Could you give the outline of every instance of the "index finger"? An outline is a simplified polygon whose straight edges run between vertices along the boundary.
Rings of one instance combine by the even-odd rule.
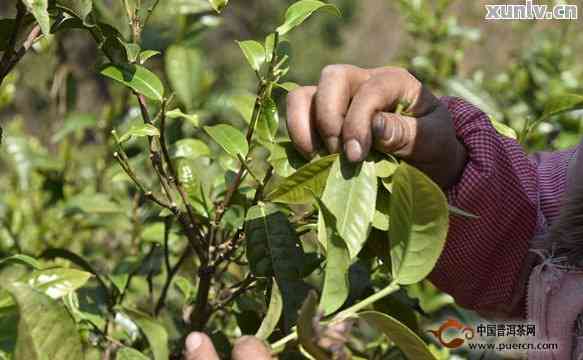
[[[406,111],[411,115],[418,117],[423,116],[433,111],[440,102],[428,91],[422,85],[419,81],[404,69],[396,68],[386,68],[385,70],[376,74],[363,84],[353,99],[347,114],[342,131],[342,135],[346,154],[349,160],[354,162],[363,160],[369,152],[372,145],[372,121],[377,113],[394,110],[400,100],[408,105]]]

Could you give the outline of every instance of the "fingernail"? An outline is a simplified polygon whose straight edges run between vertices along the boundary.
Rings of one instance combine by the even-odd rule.
[[[187,337],[186,342],[186,346],[187,352],[191,353],[196,351],[200,346],[201,345],[203,340],[202,336],[198,333],[194,332],[196,333],[192,333]]]
[[[376,138],[383,138],[385,134],[385,120],[381,114],[379,113],[374,117],[372,127],[373,133]]]
[[[332,137],[329,137],[324,140],[327,148],[330,153],[337,153],[339,152],[339,148],[340,142],[339,138],[334,136],[330,136]]]
[[[360,144],[356,139],[352,139],[345,143],[344,150],[349,161],[353,162],[357,162],[362,160],[362,152],[363,154],[362,148]]]

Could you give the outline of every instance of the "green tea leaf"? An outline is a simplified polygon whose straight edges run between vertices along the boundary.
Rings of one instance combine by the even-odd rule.
[[[278,130],[279,122],[279,118],[277,106],[272,98],[267,98],[262,105],[261,114],[258,120],[256,127],[257,134],[261,140],[266,142],[271,143],[275,142],[275,138]]]
[[[205,73],[204,69],[205,65],[201,53],[196,49],[190,48],[183,46],[173,45],[166,50],[165,59],[165,67],[169,82],[174,90],[179,101],[185,106],[187,111],[192,111],[200,102],[200,97],[203,92],[205,85]]]
[[[44,35],[47,36],[50,34],[50,19],[48,11],[48,0],[23,0],[23,2],[26,6],[28,10],[34,17],[38,23]]]
[[[284,307],[284,327],[288,329],[294,324],[297,315],[297,311],[309,287],[301,281],[305,261],[303,252],[296,234],[286,215],[274,204],[261,203],[249,209],[246,219],[245,228],[247,236],[247,243],[246,252],[251,270],[257,277],[269,277],[274,276],[281,291]]]
[[[330,315],[340,308],[344,303],[348,297],[350,290],[350,286],[348,276],[351,261],[349,252],[345,242],[338,233],[336,218],[321,200],[316,197],[320,210],[320,216],[322,216],[326,229],[327,238],[325,278],[320,303],[320,308],[324,311],[324,315]]]
[[[272,60],[275,44],[275,33],[270,33],[265,39],[264,43],[265,53],[265,62],[269,64]]]
[[[18,254],[10,256],[0,259],[0,267],[6,265],[6,264],[17,263],[25,265],[37,270],[41,267],[39,262],[35,259],[29,256],[21,254]]]
[[[259,277],[269,277],[275,275],[277,280],[282,279],[301,279],[303,251],[299,245],[297,236],[287,217],[276,205],[267,203],[260,203],[248,210],[246,219],[247,249],[247,256],[252,272]]]
[[[388,178],[392,176],[398,168],[399,164],[395,162],[389,160],[385,158],[375,162],[375,170],[377,177],[384,178]]]
[[[545,104],[544,110],[541,119],[547,119],[553,116],[559,115],[559,114],[571,111],[583,109],[583,95],[571,94],[563,94],[550,98]]]
[[[154,126],[150,124],[135,124],[131,126],[129,130],[120,137],[120,142],[124,142],[129,140],[130,138],[135,137],[158,136],[160,136],[159,130]]]
[[[264,63],[266,58],[266,53],[263,45],[256,41],[250,40],[245,41],[236,41],[239,46],[252,69],[258,72]]]
[[[518,135],[514,129],[507,125],[497,121],[493,119],[495,118],[490,117],[490,120],[493,126],[499,134],[500,134],[513,139],[518,139]]]
[[[435,265],[441,253],[445,243],[449,223],[448,216],[448,206],[445,196],[439,187],[421,171],[405,163],[401,163],[393,178],[393,190],[390,207],[390,218],[389,237],[391,241],[391,258],[393,273],[399,284],[413,284],[425,278],[431,271]]]
[[[126,309],[128,314],[144,334],[149,344],[155,360],[165,360],[169,359],[168,340],[168,335],[164,327],[154,319],[151,318],[147,315],[132,309]]]
[[[404,354],[408,359],[431,360],[435,360],[436,359],[429,350],[427,344],[416,334],[406,326],[391,316],[374,311],[366,311],[358,314],[358,316],[366,321],[372,326],[376,328],[385,334]]]
[[[80,19],[85,23],[89,14],[92,10],[92,0],[57,0],[56,2],[57,6],[61,8]]]
[[[249,148],[245,136],[238,130],[232,126],[225,124],[220,124],[213,126],[205,126],[204,129],[210,137],[224,149],[230,156],[236,157],[240,154],[244,159],[247,155]]]
[[[143,64],[148,60],[153,57],[162,54],[158,51],[154,50],[145,50],[139,53],[138,59],[140,64]]]
[[[216,12],[221,13],[223,10],[227,5],[229,0],[208,0],[210,4]]]
[[[166,112],[166,117],[172,119],[182,118],[188,121],[192,126],[197,127],[198,127],[200,122],[199,117],[197,114],[187,114],[183,113],[180,109],[177,108]]]
[[[116,360],[149,360],[149,357],[146,356],[140,352],[134,349],[127,347],[122,347],[122,348],[118,350],[116,356]]]
[[[43,252],[40,256],[40,258],[45,259],[52,259],[59,258],[67,260],[89,273],[95,275],[98,282],[105,292],[106,294],[109,293],[109,288],[101,277],[100,275],[90,263],[82,257],[68,250],[59,248],[49,248]]]
[[[383,187],[385,186],[380,186],[377,193],[376,209],[373,217],[372,226],[377,229],[385,231],[389,230],[390,220],[390,206],[391,196],[389,192]]]
[[[271,296],[268,309],[266,314],[262,322],[260,327],[255,336],[260,339],[266,340],[272,333],[276,327],[282,314],[283,306],[283,301],[281,293],[275,277],[272,282]]]
[[[80,337],[73,319],[62,304],[48,296],[24,283],[17,282],[6,286],[6,290],[10,293],[18,307],[19,315],[17,342],[14,357],[17,360],[56,359],[84,359],[84,354]]]
[[[291,82],[287,82],[283,83],[278,83],[277,86],[289,92],[290,92],[300,87],[297,83]]]
[[[357,164],[351,163],[341,155],[334,163],[331,169],[322,198],[324,203],[336,218],[338,232],[347,245],[352,260],[356,257],[366,241],[373,220],[378,187],[374,163],[367,161]]]
[[[275,174],[282,177],[289,177],[299,169],[307,164],[307,160],[301,155],[290,141],[282,141],[280,142],[266,145],[270,152],[269,157],[267,161],[273,166]]]
[[[207,145],[203,141],[196,139],[181,139],[174,144],[171,149],[171,156],[174,158],[189,158],[194,159],[199,157],[206,156],[210,155],[210,150]]]
[[[316,11],[321,9],[335,15],[340,16],[340,11],[336,6],[315,0],[302,0],[294,3],[288,8],[285,14],[285,20],[283,24],[278,27],[276,31],[281,35],[285,35],[290,31],[301,24]]]
[[[162,101],[164,94],[164,88],[162,83],[156,75],[141,65],[120,65],[108,64],[103,67],[100,72],[103,75],[123,84],[140,94],[152,100]]]
[[[302,167],[294,173],[280,182],[273,190],[266,195],[266,199],[276,202],[295,204],[307,203],[312,200],[313,194],[319,197],[326,185],[326,181],[333,163],[338,159],[338,155],[330,155],[316,160]]]
[[[74,269],[55,268],[51,269],[33,271],[32,273],[20,281],[38,290],[43,292],[48,296],[54,299],[59,299],[83,286],[93,276],[91,273]]]

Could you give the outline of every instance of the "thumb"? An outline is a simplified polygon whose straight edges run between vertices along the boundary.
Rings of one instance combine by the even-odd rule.
[[[405,159],[409,159],[413,154],[417,137],[418,130],[417,123],[417,119],[408,116],[384,112],[378,112],[374,117],[372,123],[372,130],[375,149],[381,152],[390,153]]]
[[[205,334],[197,332],[192,332],[194,333],[189,334],[185,342],[185,360],[220,360],[209,337]]]

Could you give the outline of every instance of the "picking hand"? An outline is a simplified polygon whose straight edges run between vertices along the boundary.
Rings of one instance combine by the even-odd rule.
[[[307,157],[312,157],[323,145],[329,153],[344,152],[351,162],[363,161],[373,147],[379,151],[393,154],[409,162],[422,170],[444,189],[454,185],[463,170],[466,159],[465,147],[457,140],[450,113],[445,105],[405,69],[393,67],[365,69],[349,65],[329,65],[323,69],[318,85],[301,87],[288,94],[287,117],[289,134],[297,149]],[[399,103],[410,104],[405,110],[406,115],[393,113]]]

